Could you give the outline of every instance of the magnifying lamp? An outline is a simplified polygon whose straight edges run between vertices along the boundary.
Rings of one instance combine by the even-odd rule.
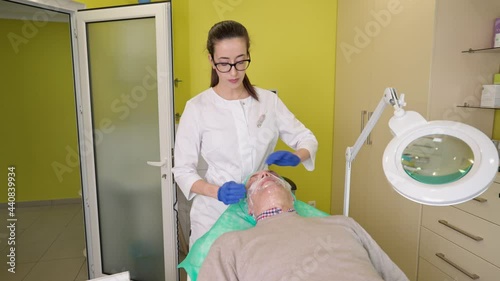
[[[405,110],[404,93],[399,100],[395,88],[386,88],[383,96],[367,124],[353,146],[346,149],[346,168],[344,194],[344,215],[348,217],[350,188],[351,164],[385,109],[390,104],[394,109],[394,115],[389,122],[389,126],[394,137],[385,149],[382,160],[384,173],[389,182],[398,193],[408,199],[421,204],[437,206],[444,206],[458,204],[472,199],[487,190],[498,172],[498,152],[492,141],[481,131],[473,127],[462,123],[451,121],[426,121],[419,113]]]

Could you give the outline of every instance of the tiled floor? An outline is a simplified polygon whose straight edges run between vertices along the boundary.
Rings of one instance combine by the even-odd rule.
[[[10,247],[7,243],[10,233],[4,225],[8,225],[7,216],[8,211],[4,208],[0,210],[0,248],[0,280],[11,281],[66,281],[87,280],[87,268],[83,251],[85,246],[82,208],[81,204],[68,204],[37,207],[28,207],[16,208],[16,230],[15,235],[16,249],[15,253],[16,261],[14,274],[8,271],[7,257]]]

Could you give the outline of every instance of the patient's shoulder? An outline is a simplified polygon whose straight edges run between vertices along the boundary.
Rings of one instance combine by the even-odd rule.
[[[348,227],[350,228],[358,226],[357,222],[353,219],[352,218],[341,215],[331,215],[333,216],[317,217],[310,217],[304,218],[304,219],[318,223],[325,224],[330,224]]]
[[[237,231],[233,231],[227,232],[218,237],[214,242],[212,246],[212,247],[216,247],[228,249],[239,249],[243,244],[244,246],[245,241],[244,241],[246,236],[244,235],[246,230],[239,230]]]
[[[352,221],[353,221],[352,218],[341,215],[332,215],[328,216],[312,217],[304,217],[304,219],[309,220],[319,220],[341,223],[348,223]]]

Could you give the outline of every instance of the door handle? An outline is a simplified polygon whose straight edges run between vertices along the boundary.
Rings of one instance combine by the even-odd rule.
[[[148,161],[147,162],[148,165],[157,167],[161,167],[167,163],[167,159],[165,158],[164,160],[160,162]]]
[[[370,133],[367,138],[366,143],[368,145],[372,145],[371,134],[372,133]],[[373,114],[373,112],[368,112],[367,119],[367,121],[369,121]]]
[[[466,231],[461,229],[456,226],[449,223],[448,222],[448,221],[440,219],[441,220],[438,220],[439,223],[452,229],[476,241],[482,241],[483,239],[482,237],[472,234]]]
[[[175,78],[174,81],[174,86],[177,87],[179,86],[177,85],[181,82],[183,82],[183,81],[177,78]]]
[[[472,199],[476,201],[478,202],[483,203],[484,203],[488,201],[486,198],[479,197],[475,197],[475,198]]]
[[[476,275],[478,274],[471,273],[466,270],[452,261],[447,258],[443,253],[436,253],[435,255],[450,265],[456,269],[460,271],[466,275],[470,278],[474,280],[480,279],[480,276]]]
[[[367,113],[367,111],[366,110],[362,110],[361,113],[361,132],[363,131],[365,124],[365,116]]]

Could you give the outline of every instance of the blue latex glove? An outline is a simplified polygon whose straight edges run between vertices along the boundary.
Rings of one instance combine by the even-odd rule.
[[[224,183],[218,190],[217,197],[218,195],[218,200],[222,202],[227,205],[231,204],[238,203],[240,199],[244,198],[246,194],[246,190],[244,185],[243,184],[239,184],[233,181],[231,181]]]
[[[266,160],[266,164],[269,165],[274,164],[280,166],[297,166],[301,162],[300,158],[296,155],[288,151],[278,151],[271,153]]]

